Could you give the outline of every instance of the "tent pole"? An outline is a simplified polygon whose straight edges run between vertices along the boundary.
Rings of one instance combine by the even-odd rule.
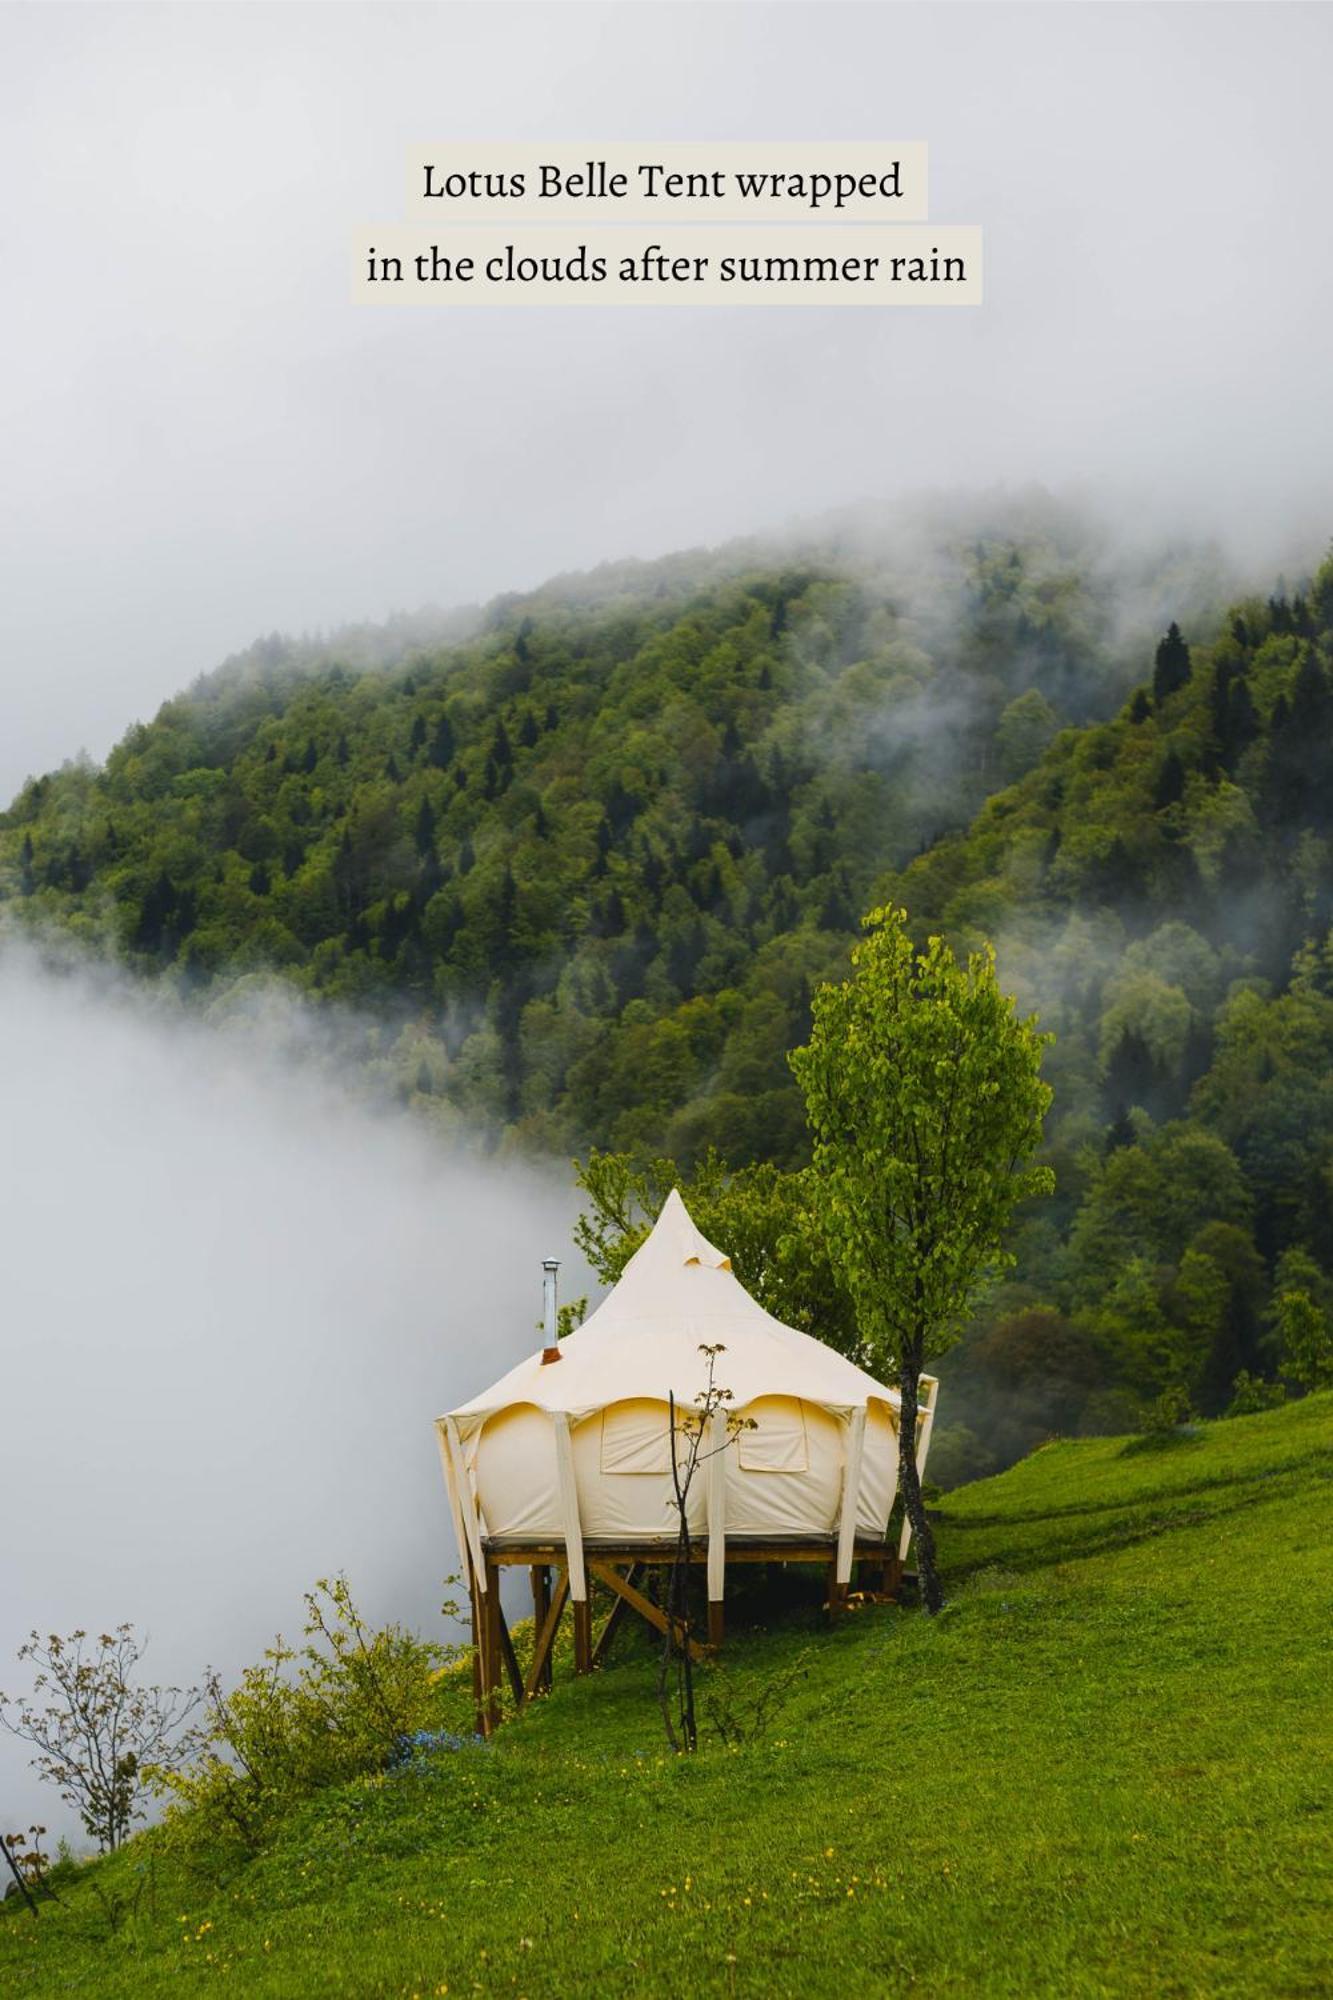
[[[474,1493],[468,1476],[457,1425],[451,1416],[444,1420],[446,1435],[457,1488],[459,1507],[462,1515],[466,1541],[470,1555],[472,1571],[483,1593],[486,1589],[486,1568],[477,1521],[477,1511]]]
[[[439,1419],[436,1424],[437,1441],[452,1523],[459,1552],[459,1557],[463,1573],[469,1572],[470,1564],[469,1548],[462,1511],[462,1501],[457,1487],[445,1419]]]
[[[723,1643],[726,1546],[726,1450],[728,1438],[726,1409],[719,1407],[712,1412],[707,1485],[708,1552],[707,1556],[708,1644],[718,1649]]]
[[[842,1590],[850,1583],[860,1496],[861,1477],[867,1408],[863,1405],[851,1411],[845,1448],[844,1486],[837,1552],[833,1580]]]
[[[552,1415],[570,1593],[576,1607],[588,1597],[577,1489],[573,1460],[570,1421],[568,1412],[558,1411]]]

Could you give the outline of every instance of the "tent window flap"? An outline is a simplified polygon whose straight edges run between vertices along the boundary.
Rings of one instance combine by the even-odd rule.
[[[808,1471],[809,1459],[803,1405],[785,1398],[759,1401],[742,1414],[754,1420],[755,1428],[741,1430],[738,1440],[739,1465],[743,1471],[801,1473]]]
[[[670,1472],[669,1410],[666,1404],[644,1399],[614,1405],[603,1412],[601,1439],[601,1472],[608,1474],[661,1474]]]

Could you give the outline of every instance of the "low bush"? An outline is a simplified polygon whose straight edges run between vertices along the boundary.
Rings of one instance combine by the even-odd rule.
[[[395,1624],[372,1630],[356,1609],[345,1577],[321,1579],[305,1599],[307,1614],[301,1646],[287,1646],[280,1637],[229,1693],[214,1672],[206,1680],[204,1721],[195,1731],[191,1757],[183,1767],[156,1772],[157,1788],[171,1800],[162,1837],[188,1854],[256,1853],[295,1802],[321,1789],[389,1768],[417,1743],[442,1729],[440,1679],[461,1650],[430,1642]]]

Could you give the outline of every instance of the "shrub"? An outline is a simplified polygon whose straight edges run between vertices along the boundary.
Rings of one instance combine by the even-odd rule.
[[[1232,1398],[1225,1413],[1229,1417],[1258,1413],[1281,1405],[1287,1399],[1283,1385],[1277,1382],[1268,1382],[1243,1370],[1235,1378]]]
[[[1182,1387],[1172,1386],[1165,1389],[1148,1407],[1141,1426],[1142,1435],[1153,1437],[1170,1435],[1190,1420],[1191,1408],[1189,1396]]]
[[[32,1768],[57,1787],[103,1853],[116,1850],[145,1813],[144,1800],[151,1768],[166,1774],[185,1752],[184,1723],[201,1698],[196,1690],[142,1684],[135,1674],[146,1644],[127,1623],[92,1640],[85,1630],[42,1638],[35,1630],[18,1650],[19,1659],[36,1667],[31,1695],[21,1700],[0,1694],[0,1724],[36,1749]]]
[[[1306,1289],[1282,1291],[1276,1303],[1281,1337],[1283,1372],[1307,1391],[1333,1386],[1333,1339],[1326,1314]]]
[[[371,1630],[355,1607],[346,1578],[321,1579],[307,1596],[303,1644],[293,1648],[277,1638],[260,1663],[244,1670],[237,1687],[227,1693],[215,1672],[207,1676],[204,1721],[196,1733],[193,1758],[184,1769],[159,1771],[157,1781],[174,1802],[167,1816],[168,1836],[188,1847],[233,1846],[257,1852],[273,1826],[297,1801],[322,1788],[390,1767],[412,1741],[440,1724],[438,1673],[460,1650],[424,1640],[397,1624]]]

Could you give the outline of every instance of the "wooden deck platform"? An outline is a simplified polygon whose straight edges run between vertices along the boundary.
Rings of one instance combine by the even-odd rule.
[[[469,1574],[473,1635],[473,1676],[478,1732],[489,1737],[502,1718],[501,1684],[507,1679],[515,1704],[520,1707],[551,1687],[554,1643],[567,1606],[572,1610],[575,1673],[591,1672],[603,1662],[626,1611],[631,1611],[665,1636],[669,1615],[640,1588],[648,1568],[669,1569],[678,1556],[674,1537],[618,1542],[583,1541],[585,1572],[611,1595],[612,1602],[599,1634],[594,1635],[591,1592],[583,1602],[571,1598],[565,1544],[560,1538],[529,1540],[483,1539],[484,1587]],[[852,1550],[861,1575],[855,1585],[837,1583],[837,1534],[816,1537],[747,1539],[727,1536],[726,1563],[820,1565],[826,1569],[829,1618],[838,1617],[852,1593],[883,1603],[895,1599],[904,1574],[896,1540],[858,1536]],[[521,1668],[500,1600],[501,1570],[521,1566],[530,1569],[535,1646],[526,1673]],[[707,1639],[676,1620],[679,1637],[697,1660],[717,1651],[724,1640],[724,1605],[721,1598],[708,1603]],[[707,1565],[708,1539],[705,1533],[690,1543],[691,1565]]]

